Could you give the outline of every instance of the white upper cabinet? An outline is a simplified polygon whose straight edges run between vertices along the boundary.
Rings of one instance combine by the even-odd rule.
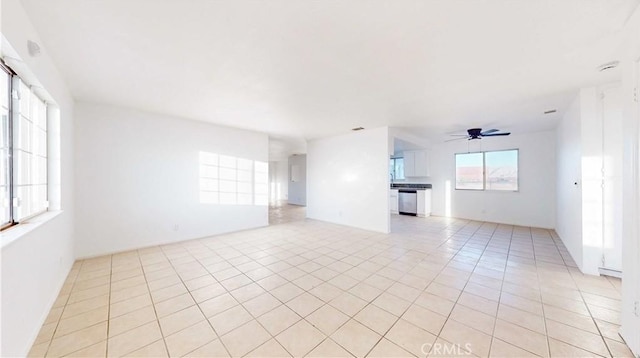
[[[414,173],[416,177],[426,177],[430,175],[428,168],[428,153],[426,150],[414,152],[415,158],[414,169]]]
[[[428,151],[424,150],[417,151],[404,151],[404,163],[405,177],[426,177],[430,176],[428,159]]]
[[[405,178],[410,177],[415,177],[415,152],[413,151],[405,151],[404,154],[404,174]]]

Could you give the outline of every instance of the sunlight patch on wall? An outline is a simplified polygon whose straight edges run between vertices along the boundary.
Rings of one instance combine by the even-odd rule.
[[[450,217],[452,216],[451,197],[451,195],[452,187],[450,179],[445,182],[445,215],[446,217]]]
[[[602,182],[602,158],[597,156],[585,156],[582,160],[582,169],[583,173],[582,184],[583,242],[584,246],[595,248],[602,248],[603,228],[603,208],[602,197],[603,193]]]
[[[230,156],[201,151],[199,157],[200,174],[199,179],[199,198],[201,203],[208,204],[233,205],[268,205],[268,163]]]

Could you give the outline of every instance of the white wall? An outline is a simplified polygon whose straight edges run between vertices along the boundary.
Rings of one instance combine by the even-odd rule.
[[[582,177],[581,134],[580,99],[579,94],[571,104],[560,121],[556,130],[557,134],[557,173],[556,188],[557,192],[556,221],[556,231],[578,265],[582,266],[582,211],[578,209],[582,207]]]
[[[308,177],[307,160],[307,156],[303,154],[289,156],[288,160],[287,173],[286,173],[288,184],[287,183],[288,193],[288,203],[296,205],[307,205],[307,189],[308,185],[307,183]],[[296,181],[292,181],[291,174],[293,165],[298,166],[298,177]]]
[[[514,134],[504,137],[487,138],[475,141],[454,141],[433,145],[430,157],[431,161],[432,205],[432,215],[445,216],[517,225],[550,228],[555,228],[555,185],[556,169],[555,146],[556,135],[554,131],[522,134]],[[455,190],[455,153],[465,153],[469,151],[483,151],[509,149],[519,149],[519,192]]]
[[[1,23],[1,32],[24,62],[23,66],[33,78],[37,79],[55,101],[60,113],[59,123],[51,122],[51,126],[60,128],[49,128],[52,134],[60,133],[60,139],[52,138],[49,144],[50,163],[49,174],[49,193],[57,216],[2,247],[1,254],[1,340],[0,356],[26,356],[64,282],[74,261],[73,242],[74,207],[73,118],[73,101],[63,80],[47,53],[47,49],[40,40],[18,0],[2,0]],[[39,43],[43,50],[41,55],[35,58],[28,55],[27,46],[28,39]],[[1,235],[3,240],[12,234],[13,228],[6,231]]]
[[[609,153],[619,157],[622,152],[622,132],[618,127],[621,120],[619,113],[620,101],[616,100],[620,95],[619,83],[605,86],[582,88],[557,128],[558,187],[557,218],[557,232],[582,272],[597,275],[602,264],[603,250],[603,236],[607,241],[608,248],[606,252],[610,268],[619,270],[619,255],[621,233],[616,228],[620,226],[622,220],[618,207],[622,204],[620,198],[611,196],[619,189],[619,178],[621,169],[607,164],[605,184],[607,196],[603,196],[603,167],[604,159],[609,164],[617,161],[605,155]],[[603,112],[603,93],[610,99],[607,113]],[[603,153],[603,138],[607,138],[607,152]]]
[[[626,51],[621,61],[623,105],[624,148],[623,191],[623,254],[622,261],[623,267],[622,286],[621,325],[620,333],[636,356],[640,356],[640,314],[636,305],[640,302],[640,198],[640,127],[640,103],[634,99],[634,88],[640,92],[640,6],[629,21],[625,30],[628,36],[624,44]]]
[[[202,204],[199,199],[199,152],[203,151],[268,162],[268,136],[263,134],[109,106],[78,103],[76,107],[76,144],[77,206],[78,210],[76,240],[77,255],[81,258],[147,246],[179,241],[250,228],[268,225],[268,207]]]
[[[612,86],[603,88],[601,109],[603,116],[603,133],[602,137],[603,167],[605,185],[603,189],[603,217],[602,229],[603,258],[602,267],[612,270],[622,271],[622,254],[623,192],[624,147],[623,104],[622,86],[618,83]]]
[[[389,182],[388,161],[390,153],[389,148],[389,132],[387,127],[360,131],[328,138],[312,140],[308,142],[307,151],[308,190],[307,195],[307,217],[384,233],[389,233]]]
[[[577,262],[582,272],[597,275],[602,253],[602,141],[602,118],[599,109],[600,102],[598,98],[599,90],[595,87],[580,89],[581,144],[582,192],[582,238],[583,248],[582,263]]]
[[[288,196],[288,160],[283,160],[279,161],[269,161],[269,179],[270,201],[280,201],[287,200]]]

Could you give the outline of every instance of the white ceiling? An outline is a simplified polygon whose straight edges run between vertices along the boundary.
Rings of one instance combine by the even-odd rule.
[[[599,73],[595,69],[599,64],[617,59],[621,44],[621,29],[638,0],[332,0],[317,1],[295,0],[228,0],[23,0],[24,6],[43,39],[45,49],[57,63],[77,100],[113,104],[266,132],[277,138],[309,139],[347,132],[354,127],[397,126],[432,137],[476,126],[522,132],[552,129],[579,87],[617,80],[618,70]],[[541,112],[558,108],[558,114],[545,116]]]

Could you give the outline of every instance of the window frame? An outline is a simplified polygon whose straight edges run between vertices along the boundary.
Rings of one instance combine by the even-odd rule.
[[[49,176],[50,172],[49,151],[49,109],[50,103],[45,99],[34,93],[30,84],[22,79],[19,74],[14,71],[0,58],[0,66],[2,71],[5,71],[8,76],[8,96],[7,141],[8,145],[7,152],[7,165],[9,205],[9,221],[5,223],[0,224],[0,231],[6,230],[22,223],[27,222],[36,217],[49,212]],[[44,125],[45,135],[43,144],[45,156],[45,180],[44,184],[24,184],[20,186],[28,186],[43,185],[45,189],[45,202],[44,209],[29,213],[18,220],[17,218],[20,212],[15,205],[16,200],[18,200],[17,193],[18,180],[16,174],[21,169],[16,167],[19,161],[15,160],[16,134],[16,121],[20,121],[23,117],[20,111],[20,98],[16,96],[16,91],[20,91],[20,83],[24,85],[29,91],[29,97],[34,96],[44,104]],[[35,128],[37,125],[34,121],[32,112],[33,108],[31,98],[28,104],[29,108],[29,116],[28,120]],[[35,152],[29,153],[35,158],[39,157],[34,148],[31,149]],[[30,176],[30,180],[34,179]],[[30,171],[34,168],[29,168]]]
[[[455,182],[454,188],[455,190],[468,191],[484,191],[486,187],[485,178],[485,157],[483,151],[475,151],[477,152],[454,153],[454,184]],[[482,154],[482,188],[478,189],[464,188],[458,188],[457,171],[457,155],[468,155],[470,154]]]
[[[505,149],[491,150],[470,152],[454,153],[454,189],[462,191],[474,191],[479,192],[479,191],[502,192],[520,192],[520,157],[519,148],[511,148],[509,149]],[[509,151],[516,151],[516,183],[517,189],[513,190],[491,189],[487,187],[487,170],[486,153],[506,152]],[[458,188],[457,185],[457,174],[456,155],[474,154],[478,153],[482,153],[482,189],[474,189]]]
[[[503,149],[497,150],[485,151],[483,156],[484,160],[484,177],[485,191],[506,192],[520,192],[520,169],[519,171],[520,163],[520,159],[519,148],[515,148],[513,149]],[[516,151],[516,189],[514,190],[491,189],[487,189],[487,184],[486,186],[487,181],[486,162],[486,153],[505,152],[508,151]]]
[[[13,91],[14,81],[13,79],[17,74],[0,59],[0,70],[5,71],[8,77],[7,86],[8,101],[7,104],[7,143],[9,144],[7,150],[7,179],[9,207],[9,221],[0,224],[0,231],[9,228],[19,223],[15,219],[15,212],[13,203],[14,193],[13,180],[14,182],[13,147],[13,116],[14,106]]]
[[[392,181],[403,180],[407,179],[406,178],[404,174],[404,157],[399,157],[401,156],[395,157],[395,156],[390,158],[390,166],[392,161],[393,163],[392,165],[393,171],[389,174],[393,176]],[[403,169],[402,178],[398,178],[396,168],[397,168],[396,164],[396,160],[400,160],[399,159],[403,161]]]

